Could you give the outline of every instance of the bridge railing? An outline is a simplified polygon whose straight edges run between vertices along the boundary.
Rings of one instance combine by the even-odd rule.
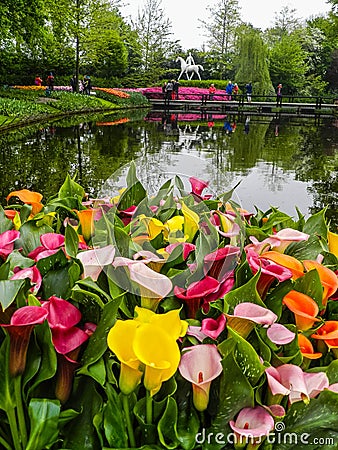
[[[187,94],[179,92],[174,98],[168,98],[165,93],[155,93],[156,97],[148,95],[146,96],[150,99],[160,99],[164,101],[164,103],[169,103],[173,101],[197,101],[203,104],[209,101],[227,101],[238,102],[240,106],[250,102],[248,102],[246,94],[229,95],[222,92],[217,92],[211,96],[209,93],[187,93]],[[338,101],[336,97],[332,96],[304,96],[289,94],[282,95],[282,104],[285,103],[315,104],[319,110],[323,104],[336,105]],[[265,95],[258,94],[254,95],[251,95],[251,103],[260,102],[267,102],[276,103],[276,95]]]

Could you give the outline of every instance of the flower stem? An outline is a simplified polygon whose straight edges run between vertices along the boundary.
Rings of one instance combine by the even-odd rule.
[[[4,446],[2,447],[7,450],[11,450],[11,446],[0,436],[0,446]]]
[[[136,444],[134,432],[131,420],[130,413],[128,397],[127,395],[122,394],[123,407],[124,409],[125,416],[129,441],[131,447],[136,447]]]
[[[152,406],[153,408],[152,402],[152,398],[150,394],[150,391],[147,390],[146,393],[146,423],[148,424],[152,424],[153,417]]]
[[[26,448],[27,440],[27,432],[26,425],[25,416],[22,399],[21,384],[21,375],[15,376],[14,383],[15,397],[17,409],[17,414],[20,433],[22,446],[24,448]]]
[[[7,415],[9,422],[12,437],[15,450],[22,450],[21,444],[19,438],[19,432],[17,426],[17,422],[14,408],[12,407],[11,407],[7,409]]]

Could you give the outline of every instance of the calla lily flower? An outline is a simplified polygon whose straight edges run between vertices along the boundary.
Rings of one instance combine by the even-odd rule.
[[[253,408],[243,408],[239,413],[235,421],[231,420],[229,424],[233,431],[242,437],[252,438],[256,438],[268,435],[270,431],[274,430],[274,420],[270,413],[266,409],[261,406],[256,406]]]
[[[253,328],[250,324],[245,324],[245,321],[253,322],[261,325],[264,327],[268,327],[267,334],[268,338],[274,343],[278,345],[284,345],[290,342],[295,338],[295,334],[286,328],[284,325],[275,323],[278,319],[277,315],[268,309],[256,304],[249,302],[242,302],[235,307],[233,315],[227,315],[227,318],[230,319],[229,324],[233,328],[240,334],[246,338]]]
[[[239,235],[240,230],[240,226],[234,221],[235,217],[230,214],[225,214],[219,211],[212,211],[211,221],[221,236],[227,237],[231,237]]]
[[[0,325],[8,331],[10,338],[9,374],[13,377],[20,375],[24,372],[26,364],[26,359],[30,336],[35,325],[43,323],[49,313],[41,307],[37,306],[24,306],[15,311],[10,320],[10,324],[2,324]]]
[[[335,255],[338,259],[338,234],[328,231],[328,241],[329,251]]]
[[[138,284],[141,296],[141,306],[146,307],[155,311],[160,300],[167,296],[172,289],[172,282],[168,277],[151,269],[143,262],[136,260],[131,260],[127,258],[118,257],[113,261],[113,266],[116,267],[126,266],[129,271],[129,275],[131,280]]]
[[[303,372],[300,367],[290,364],[285,364],[276,368],[270,367],[265,370],[270,390],[273,395],[279,394],[284,395],[289,395],[289,400],[291,404],[298,401],[304,401],[307,403],[310,399],[315,397],[323,390],[329,386],[328,378],[324,372],[312,373]]]
[[[156,314],[146,309],[137,307],[135,311],[137,315],[136,319],[123,321],[118,320],[109,332],[107,340],[109,348],[114,352],[121,363],[120,382],[121,391],[125,394],[129,394],[134,390],[144,374],[144,384],[146,388],[153,395],[160,389],[162,382],[167,380],[173,376],[177,369],[180,359],[180,353],[176,341],[179,337],[184,335],[187,329],[187,323],[179,319],[179,310],[173,310],[161,315]]]
[[[194,194],[198,196],[199,197],[203,196],[202,195],[203,190],[209,186],[209,182],[204,181],[199,179],[195,177],[190,177],[189,180],[191,184],[192,192],[192,194]]]
[[[261,254],[260,257],[261,259],[270,261],[283,267],[291,271],[292,273],[292,279],[294,280],[304,275],[304,268],[301,262],[295,258],[291,256],[279,253],[275,251],[269,251]]]
[[[208,295],[212,294],[219,289],[220,283],[215,279],[206,275],[203,279],[193,283],[186,289],[175,286],[174,289],[174,295],[178,298],[182,299],[186,303],[189,318],[195,318],[198,310],[201,306],[203,301],[208,297]]]
[[[183,352],[179,368],[182,377],[191,382],[193,390],[193,401],[195,408],[199,411],[203,411],[207,408],[209,401],[209,394],[211,382],[221,374],[222,370],[221,357],[215,345],[205,344],[201,344],[196,346],[190,347]]]
[[[41,259],[48,257],[58,252],[60,248],[64,246],[65,241],[65,237],[63,235],[56,233],[46,233],[40,236],[40,241],[42,245],[36,248],[29,253],[28,257],[32,259],[37,262]]]
[[[316,261],[308,260],[303,260],[303,264],[307,271],[311,270],[316,269],[320,278],[323,288],[323,295],[322,302],[324,306],[327,304],[327,300],[337,291],[338,287],[338,278],[336,274],[330,269],[324,266]]]
[[[89,208],[90,209],[87,209],[76,211],[79,220],[80,222],[82,235],[87,243],[90,239],[93,233],[94,229],[94,218],[97,212],[97,209],[93,209]]]
[[[29,278],[34,286],[30,289],[31,291],[32,292],[36,294],[39,290],[41,286],[42,281],[42,277],[40,273],[40,272],[36,266],[32,266],[34,267],[25,268],[18,271],[11,277],[11,281],[12,280],[24,279]]]
[[[183,242],[175,242],[177,243],[169,244],[170,245],[166,246],[165,251],[169,254],[171,254],[174,249],[178,246],[182,246],[183,250],[183,259],[186,260],[191,252],[194,251],[195,251],[196,246],[194,244]]]
[[[269,238],[265,239],[264,242],[269,243],[271,247],[275,249],[278,253],[283,253],[287,246],[294,242],[307,241],[310,235],[291,228],[285,228],[272,235],[269,236]]]
[[[8,230],[0,234],[0,257],[4,259],[6,259],[9,254],[14,250],[14,243],[20,236],[20,232],[15,230]]]
[[[155,395],[159,390],[163,382],[169,379],[175,374],[180,361],[180,352],[176,341],[164,330],[159,326],[153,323],[144,324],[136,329],[135,338],[133,343],[133,347],[135,354],[139,360],[144,366],[144,378],[143,382],[145,387],[151,395]]]
[[[7,203],[10,198],[15,197],[19,198],[23,203],[28,204],[32,206],[32,215],[34,215],[41,211],[43,207],[43,205],[41,201],[43,197],[40,193],[32,191],[25,189],[21,190],[12,192],[6,197]]]
[[[216,340],[225,328],[226,322],[226,318],[224,314],[220,314],[217,318],[217,319],[210,318],[206,318],[202,320],[201,332],[205,335],[212,338]]]
[[[184,202],[182,202],[182,211],[184,219],[184,233],[187,238],[187,242],[192,242],[199,228],[199,221],[200,219],[197,213],[196,213],[186,206]]]
[[[105,266],[112,264],[115,254],[115,248],[112,244],[104,247],[86,251],[78,253],[77,257],[81,262],[84,268],[84,278],[91,277],[95,281],[97,280],[99,275]]]
[[[207,338],[207,335],[201,331],[201,326],[197,326],[189,325],[186,333],[188,336],[192,336],[196,338],[199,342],[203,342],[204,339]]]
[[[324,325],[317,330],[316,331],[311,337],[318,340],[323,340],[328,347],[331,348],[338,348],[338,321],[326,321]]]
[[[319,308],[316,302],[312,298],[307,295],[294,290],[292,290],[284,296],[283,300],[283,304],[290,310],[294,313],[296,325],[298,330],[305,331],[309,329],[313,326],[315,322],[319,322],[321,320],[316,318],[319,312]]]
[[[221,282],[228,274],[230,272],[234,269],[238,262],[240,252],[240,248],[235,246],[230,245],[226,245],[226,246],[206,255],[204,258],[204,271],[205,275],[211,276]]]
[[[48,312],[47,320],[52,332],[52,339],[56,352],[63,354],[67,354],[81,345],[88,339],[88,334],[76,326],[81,319],[81,313],[77,308],[67,301],[58,297],[52,296],[49,300],[42,303],[42,308]]]
[[[314,350],[313,346],[311,342],[307,337],[302,334],[298,333],[298,344],[303,357],[309,359],[317,359],[321,357],[322,353],[319,352],[315,353]]]
[[[140,326],[135,320],[128,320],[124,321],[120,320],[117,320],[114,326],[110,330],[107,337],[108,346],[115,354],[121,363],[121,366],[119,380],[119,386],[122,393],[128,395],[133,392],[141,380],[143,373],[141,370],[142,365],[136,355],[133,347],[133,343],[135,339],[136,329]]]

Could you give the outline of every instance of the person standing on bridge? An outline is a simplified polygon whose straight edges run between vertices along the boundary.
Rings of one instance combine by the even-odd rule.
[[[282,84],[278,84],[278,85],[276,89],[276,104],[277,108],[279,105],[281,108],[282,104]]]
[[[252,87],[252,83],[250,82],[246,84],[246,91],[247,99],[248,103],[251,103],[252,93],[253,88]]]

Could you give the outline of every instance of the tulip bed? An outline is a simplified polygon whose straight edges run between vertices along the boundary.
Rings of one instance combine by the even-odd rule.
[[[116,198],[88,200],[83,188],[68,176],[56,195],[45,202],[41,194],[24,189],[9,193],[6,206],[0,210],[0,300],[1,304],[0,365],[0,447],[9,450],[145,448],[150,449],[323,449],[338,448],[338,305],[337,301],[338,235],[329,230],[324,210],[305,219],[301,214],[295,219],[274,208],[267,211],[246,212],[231,200],[231,193],[223,193],[214,199],[208,192],[208,183],[191,177],[188,189],[179,177],[169,180],[151,198],[137,177],[135,166],[131,163],[125,188]]]

